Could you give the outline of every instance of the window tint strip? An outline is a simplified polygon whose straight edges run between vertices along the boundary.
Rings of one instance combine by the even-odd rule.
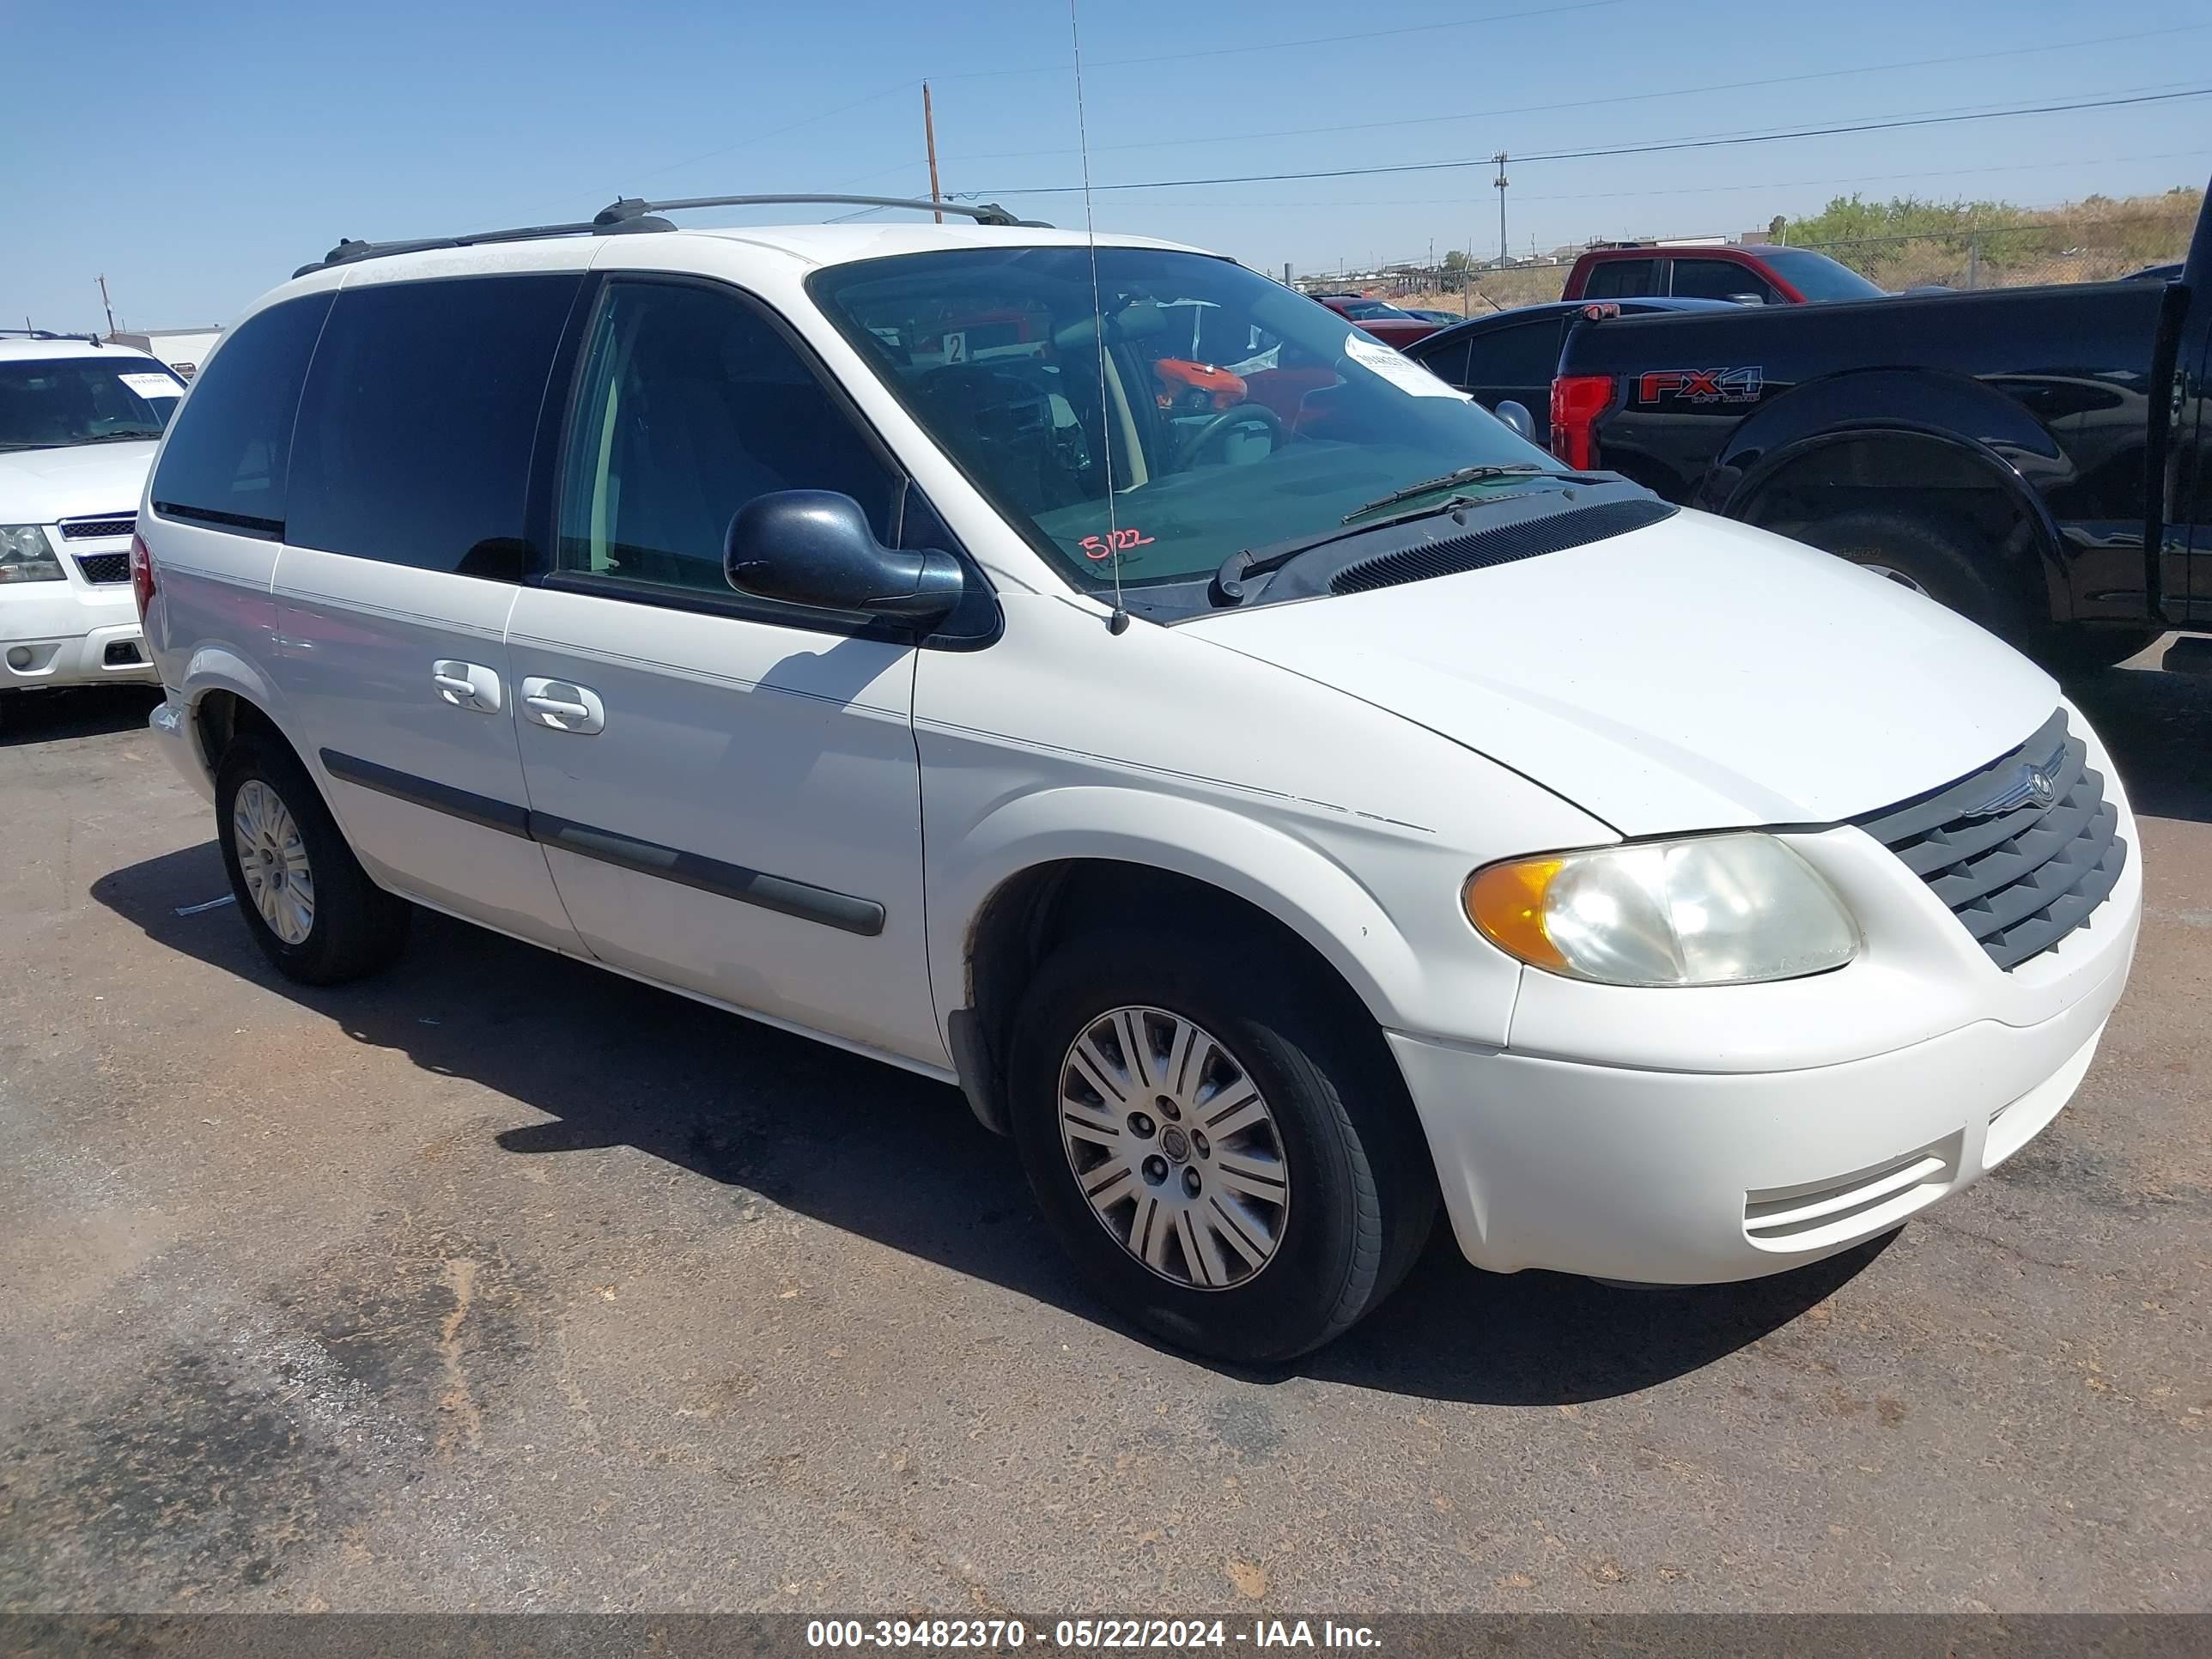
[[[866,937],[881,934],[886,913],[881,903],[555,817],[420,777],[325,748],[319,751],[323,766],[335,778],[490,829],[741,902]]]

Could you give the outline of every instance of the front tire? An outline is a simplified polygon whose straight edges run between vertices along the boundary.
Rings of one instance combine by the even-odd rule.
[[[374,885],[351,852],[306,769],[283,743],[258,733],[240,733],[223,756],[216,782],[218,840],[234,894],[255,942],[282,974],[303,984],[331,985],[362,976],[389,964],[404,947],[412,906]]]
[[[1437,1202],[1432,1167],[1405,1086],[1364,1010],[1312,975],[1265,964],[1266,947],[1157,933],[1103,933],[1080,936],[1055,951],[1032,983],[1018,1013],[1009,1073],[1013,1133],[1031,1186],[1054,1231],[1101,1296],[1133,1320],[1180,1346],[1238,1364],[1285,1360],[1337,1337],[1395,1289],[1426,1240]]]

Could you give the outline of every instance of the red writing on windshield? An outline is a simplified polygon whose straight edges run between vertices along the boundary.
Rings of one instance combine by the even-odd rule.
[[[1122,528],[1109,533],[1108,537],[1091,536],[1082,538],[1079,544],[1087,557],[1095,560],[1104,558],[1117,551],[1152,544],[1157,539],[1133,528]]]

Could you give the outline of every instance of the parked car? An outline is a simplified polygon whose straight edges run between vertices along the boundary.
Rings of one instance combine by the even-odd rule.
[[[2143,879],[2127,799],[2093,729],[2032,663],[1940,607],[1814,552],[1558,463],[1404,357],[1265,277],[1191,248],[1013,223],[675,231],[626,201],[587,233],[339,250],[258,301],[204,366],[154,468],[133,558],[165,697],[152,731],[204,796],[245,927],[280,973],[329,985],[390,963],[417,903],[951,1084],[1014,1142],[1049,1226],[1099,1292],[1172,1343],[1247,1363],[1326,1342],[1388,1294],[1419,1252],[1439,1202],[1472,1261],[1679,1284],[1775,1273],[1881,1234],[2018,1152],[2073,1093],[2128,975]],[[1152,364],[1199,328],[1250,347],[1230,408],[1162,406]],[[989,362],[949,344],[945,319],[1021,313]]]
[[[1583,302],[1559,301],[1511,308],[1457,324],[1405,348],[1405,355],[1494,412],[1504,402],[1516,403],[1529,418],[1531,439],[1548,447],[1550,389],[1570,321],[1580,318]],[[1650,298],[1619,301],[1621,315],[1730,309],[1727,301]]]
[[[1794,305],[1878,298],[1884,292],[1861,274],[1815,250],[1769,246],[1669,246],[1649,243],[1626,243],[1589,249],[1577,258],[1562,290],[1565,300],[1613,300],[1662,296],[1717,300],[1747,305]]]
[[[1811,542],[1926,593],[2062,668],[2100,666],[2130,656],[2169,628],[2212,624],[2212,464],[2207,458],[2208,340],[2212,340],[2212,222],[2200,216],[2184,283],[2118,282],[1885,299],[1881,303],[1594,322],[1571,330],[1553,396],[1553,447],[1573,465],[1620,471],[1664,496]]]
[[[1401,347],[1434,333],[1440,325],[1384,301],[1357,295],[1316,295],[1322,304],[1357,324],[1369,334],[1388,344]]]
[[[14,691],[113,681],[153,681],[130,587],[129,547],[137,505],[159,437],[185,387],[167,367],[144,353],[101,343],[95,338],[19,331],[0,340],[0,696]]]
[[[1407,307],[1400,308],[1408,315],[1419,319],[1436,323],[1440,328],[1451,326],[1467,320],[1463,314],[1435,308]]]

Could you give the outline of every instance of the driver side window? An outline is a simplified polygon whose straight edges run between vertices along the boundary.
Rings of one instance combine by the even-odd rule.
[[[592,321],[580,385],[565,444],[556,565],[559,570],[659,587],[730,593],[723,570],[724,535],[738,508],[757,495],[793,488],[834,490],[858,500],[879,541],[890,538],[896,481],[799,355],[761,312],[733,294],[695,283],[625,279],[607,284]]]

